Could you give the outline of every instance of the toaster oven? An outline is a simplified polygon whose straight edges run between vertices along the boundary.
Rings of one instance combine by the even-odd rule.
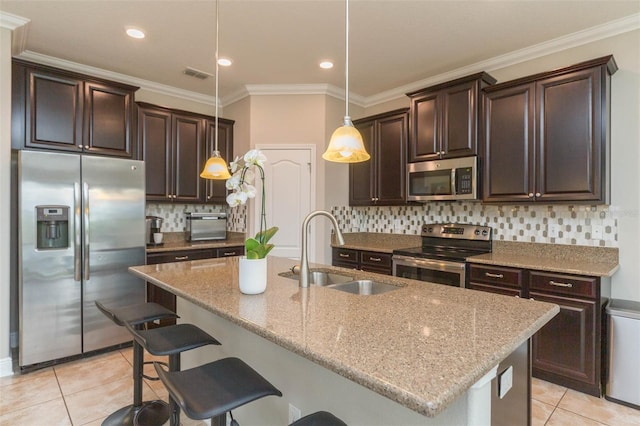
[[[223,240],[227,238],[227,213],[196,213],[186,212],[186,237],[187,241],[192,241]]]

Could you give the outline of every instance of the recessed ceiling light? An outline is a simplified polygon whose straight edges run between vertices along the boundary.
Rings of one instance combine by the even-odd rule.
[[[145,37],[145,33],[141,30],[137,28],[127,28],[126,30],[126,34],[132,38],[141,39]]]
[[[218,64],[221,66],[229,66],[233,63],[232,62],[230,59],[226,58],[219,58],[218,60]]]
[[[333,67],[333,63],[329,61],[324,61],[320,63],[319,66],[324,69],[331,69]]]

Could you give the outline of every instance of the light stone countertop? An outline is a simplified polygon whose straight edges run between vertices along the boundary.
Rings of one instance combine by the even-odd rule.
[[[296,264],[293,260],[268,256],[268,289],[261,295],[242,295],[238,288],[238,258],[234,257],[131,267],[130,272],[258,335],[423,415],[436,416],[559,312],[557,305],[505,296],[316,264],[322,270],[338,272],[358,278],[367,278],[402,286],[399,290],[371,296],[355,295],[324,287],[299,288],[297,280],[278,275]]]
[[[618,248],[612,248],[594,247],[548,244],[493,241],[493,253],[469,257],[466,261],[472,263],[532,269],[553,272],[603,277],[611,277],[618,269]]]

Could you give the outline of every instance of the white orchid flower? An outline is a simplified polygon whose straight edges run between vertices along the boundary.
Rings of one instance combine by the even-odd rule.
[[[234,174],[231,178],[227,179],[225,185],[227,189],[232,190],[238,190],[240,187],[240,174]]]
[[[250,184],[251,184],[254,182],[255,176],[255,172],[251,169],[247,169],[245,172],[244,178],[243,182]]]
[[[236,172],[239,168],[240,167],[239,160],[240,162],[240,157],[238,156],[236,156],[234,160],[230,163],[230,169],[232,174]]]
[[[242,185],[242,192],[249,198],[255,198],[257,192],[256,188],[253,185],[247,184],[246,183]]]
[[[226,198],[227,204],[231,207],[235,207],[241,204],[241,203],[236,192],[231,192]]]
[[[254,149],[247,152],[244,157],[244,160],[246,164],[256,165],[262,167],[264,166],[264,162],[266,162],[266,156],[260,151],[256,149]]]

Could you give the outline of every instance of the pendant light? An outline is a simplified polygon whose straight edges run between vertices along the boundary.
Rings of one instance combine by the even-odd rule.
[[[200,175],[200,177],[207,179],[224,180],[229,179],[231,176],[227,165],[225,161],[220,155],[218,148],[218,114],[218,104],[219,66],[218,62],[219,50],[219,0],[216,0],[216,40],[215,63],[215,113],[214,146],[214,150],[211,157],[207,161]]]
[[[344,124],[333,132],[327,149],[322,156],[325,160],[334,162],[347,163],[355,163],[369,160],[370,156],[365,149],[362,137],[358,130],[354,127],[349,114],[349,0],[346,0],[346,19],[345,17],[346,37],[345,86],[345,111]]]

